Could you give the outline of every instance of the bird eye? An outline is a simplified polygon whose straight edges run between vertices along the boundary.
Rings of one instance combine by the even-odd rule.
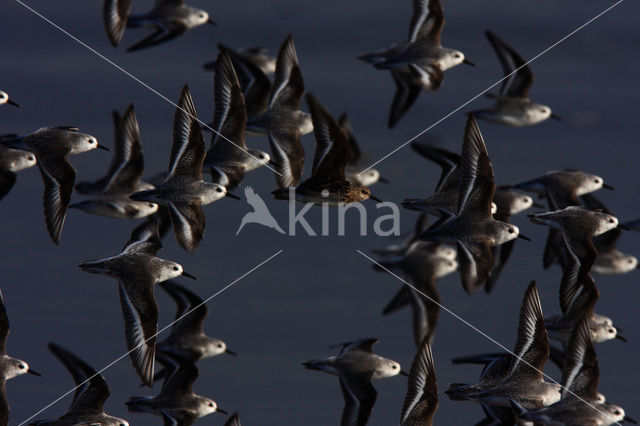
[[[618,410],[615,410],[614,414],[616,415],[620,415],[622,413]]]
[[[609,223],[614,223],[614,220],[610,218],[609,221]]]
[[[614,333],[614,330],[612,329],[607,330],[610,332],[608,333]]]
[[[449,261],[448,264],[448,266],[453,266],[453,262]]]
[[[95,139],[89,139],[89,144],[94,144],[96,142]]]
[[[629,264],[633,263],[633,259],[629,258],[628,261],[628,263],[631,263]]]
[[[600,179],[596,179],[598,178],[594,179],[594,181],[597,185],[598,184],[600,183]]]
[[[222,348],[224,346],[220,343],[218,344],[217,345],[218,348]]]
[[[214,406],[213,403],[209,403],[209,407],[213,407]]]
[[[25,369],[25,366],[21,364],[18,365],[19,369]]]
[[[28,161],[35,161],[35,157],[33,156],[28,156],[27,159],[28,157]]]
[[[456,53],[455,55],[454,53],[454,57],[456,58],[460,58],[461,56],[461,55]]]
[[[507,231],[511,234],[515,232],[512,228],[511,228]]]
[[[217,188],[216,191],[216,192],[221,193],[222,191],[222,189],[221,188]]]
[[[177,266],[173,266],[173,268],[171,268],[175,271],[178,271],[179,269],[179,267]]]
[[[392,369],[397,369],[397,366],[396,365],[392,365]]]

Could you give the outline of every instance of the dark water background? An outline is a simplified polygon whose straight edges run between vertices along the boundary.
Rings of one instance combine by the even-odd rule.
[[[444,45],[462,50],[478,67],[459,66],[447,72],[443,87],[436,93],[424,93],[394,131],[385,125],[394,86],[389,75],[354,59],[357,54],[405,39],[411,11],[410,1],[195,1],[191,4],[209,10],[221,25],[201,27],[168,44],[130,55],[123,49],[144,36],[144,31],[128,31],[120,49],[112,49],[103,31],[100,1],[72,0],[61,1],[27,0],[28,4],[172,100],[177,100],[182,83],[189,83],[201,118],[212,117],[212,75],[200,69],[203,62],[215,59],[218,41],[237,48],[264,44],[274,53],[287,33],[293,33],[307,89],[317,94],[336,115],[348,110],[360,142],[372,160],[379,158],[500,78],[501,67],[482,31],[491,29],[529,59],[612,4],[608,1],[533,2],[529,1],[444,2],[447,23],[443,35]],[[355,220],[344,237],[288,237],[252,224],[235,236],[240,219],[250,208],[243,202],[223,200],[207,207],[207,234],[196,256],[181,251],[170,235],[160,256],[181,262],[199,281],[179,280],[204,297],[214,293],[277,251],[285,252],[214,299],[206,328],[209,334],[224,339],[239,357],[222,356],[201,362],[195,391],[215,399],[224,410],[238,410],[246,425],[296,424],[315,425],[337,424],[343,403],[336,378],[304,369],[299,362],[332,354],[329,344],[371,335],[381,339],[375,350],[408,368],[414,353],[408,310],[383,319],[381,309],[401,283],[390,275],[374,273],[369,262],[355,251],[386,244],[382,237],[359,237]],[[7,384],[12,424],[18,424],[73,387],[70,375],[45,347],[51,340],[66,346],[99,369],[126,351],[115,280],[83,273],[76,266],[81,260],[118,254],[134,224],[70,211],[59,248],[50,242],[42,219],[42,181],[36,168],[21,173],[15,187],[0,205],[2,287],[12,327],[8,353],[28,361],[43,377],[20,377]],[[598,194],[622,221],[640,216],[637,162],[640,119],[638,3],[628,0],[532,64],[536,79],[531,98],[547,104],[566,120],[516,130],[481,122],[498,184],[515,183],[557,168],[579,168],[602,176],[618,190]],[[1,132],[27,133],[45,125],[74,125],[112,146],[111,110],[134,102],[141,126],[147,169],[150,175],[167,168],[174,108],[14,1],[5,0],[0,3],[0,86],[24,107],[0,109]],[[494,294],[465,295],[455,273],[438,283],[444,304],[509,348],[515,344],[518,309],[527,283],[537,279],[545,314],[558,313],[559,268],[542,271],[541,257],[547,229],[530,224],[523,215],[513,220],[534,242],[519,242]],[[638,271],[625,276],[596,276],[601,295],[596,311],[610,315],[623,329],[630,342],[611,341],[597,346],[601,372],[600,392],[638,418],[639,382]],[[472,424],[483,416],[478,405],[448,401],[442,392],[450,382],[473,381],[479,373],[478,367],[451,366],[452,356],[498,350],[496,346],[443,311],[433,348],[441,394],[436,424]],[[383,199],[395,201],[431,193],[440,170],[405,148],[377,166],[393,185],[376,184],[374,193]],[[137,425],[159,424],[160,418],[128,413],[123,403],[131,395],[144,393],[127,358],[104,372],[113,393],[104,409]],[[370,425],[397,424],[407,379],[396,377],[375,383],[379,394]],[[286,221],[287,205],[269,198],[276,181],[266,167],[249,174],[244,182],[264,196],[280,224]],[[459,112],[428,133],[444,147],[459,151],[466,116]],[[95,151],[72,158],[80,179],[96,178],[105,171],[111,154]],[[162,291],[157,291],[161,326],[173,319],[174,305]],[[622,251],[640,254],[639,234],[625,234],[619,243]],[[54,418],[66,412],[70,396],[37,417]],[[403,231],[412,228],[415,215],[402,212]],[[306,216],[317,230],[321,225],[319,209]],[[251,137],[248,146],[267,148],[266,138]],[[224,416],[211,415],[200,424],[224,424]],[[308,153],[313,152],[315,141],[310,134],[302,140]],[[135,1],[134,12],[145,11],[151,1]],[[463,110],[489,105],[483,97]],[[560,372],[550,364],[544,370],[559,380]],[[366,205],[371,218],[378,216],[373,202]]]

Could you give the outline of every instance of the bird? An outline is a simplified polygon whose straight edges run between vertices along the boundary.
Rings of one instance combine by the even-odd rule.
[[[413,316],[414,343],[419,347],[426,335],[430,343],[434,336],[440,309],[440,295],[436,286],[436,279],[447,275],[457,270],[458,264],[455,259],[441,254],[437,243],[426,243],[422,242],[421,246],[413,248],[402,256],[395,259],[378,261],[377,268],[381,266],[388,270],[400,272],[409,285],[403,285],[383,310],[383,315],[387,315],[407,305],[411,305]]]
[[[20,107],[20,105],[11,99],[7,93],[1,90],[0,91],[0,105],[6,104],[11,105],[15,107]]]
[[[583,317],[576,325],[569,341],[568,354],[562,374],[562,399],[554,404],[541,409],[529,411],[516,401],[510,401],[519,419],[536,423],[553,424],[561,424],[569,426],[594,425],[608,425],[625,421],[636,424],[635,420],[629,418],[621,407],[600,400],[601,396],[598,392],[598,385],[600,377],[600,372],[596,353],[592,342],[588,317]]]
[[[134,193],[129,197],[133,200],[162,204],[168,207],[176,239],[182,248],[191,253],[195,252],[198,248],[204,235],[206,220],[202,207],[226,196],[238,198],[227,192],[225,186],[217,183],[206,182],[202,180],[202,169],[205,156],[205,149],[202,133],[193,101],[188,86],[184,85],[182,90],[175,114],[173,128],[173,141],[168,172],[163,183],[152,189]]]
[[[619,224],[617,227],[593,238],[593,242],[598,254],[596,259],[592,267],[592,272],[599,274],[624,274],[638,268],[638,259],[632,255],[623,253],[617,249],[617,242],[622,234],[622,229],[629,229],[625,224]],[[586,194],[580,197],[581,201],[586,207],[592,210],[600,210],[605,213],[612,214],[610,210],[596,197],[592,194]]]
[[[26,362],[7,355],[6,348],[6,343],[10,330],[8,317],[4,303],[4,298],[0,290],[0,424],[6,425],[9,417],[9,404],[6,395],[6,381],[24,374],[28,374],[39,376],[41,375],[30,368]]]
[[[272,87],[267,110],[261,114],[248,120],[247,125],[248,130],[267,134],[269,141],[276,171],[276,181],[279,188],[286,188],[298,185],[303,171],[304,157],[305,153],[300,140],[301,135],[309,134],[314,128],[310,114],[300,110],[300,101],[305,91],[304,84],[295,47],[292,36],[288,35],[280,48],[276,63],[275,80]]]
[[[515,349],[511,357],[501,357],[496,360],[501,364],[501,372],[504,377],[497,383],[487,388],[475,391],[471,385],[471,392],[463,386],[451,389],[447,392],[468,399],[481,401],[487,404],[506,408],[510,407],[510,400],[514,400],[528,409],[536,409],[548,406],[560,400],[561,396],[561,386],[557,383],[545,382],[542,370],[549,355],[549,348],[547,332],[544,323],[542,308],[535,281],[528,286],[522,303],[518,328],[518,336]],[[488,368],[493,364],[489,364],[484,370]]]
[[[156,257],[156,253],[163,248],[156,233],[153,233],[143,240],[137,240],[135,233],[119,255],[97,260],[85,260],[78,265],[83,271],[96,274],[103,274],[117,279],[120,298],[124,321],[127,346],[132,363],[143,384],[153,385],[158,315],[158,308],[153,291],[155,284],[180,276],[196,279],[193,275],[186,272],[180,264]]]
[[[401,426],[431,426],[433,421],[433,417],[438,405],[438,389],[431,346],[427,338],[425,339],[415,356],[408,377],[408,389],[403,403],[400,422]]]
[[[438,222],[420,234],[419,239],[453,244],[457,246],[463,288],[469,293],[477,291],[487,280],[493,268],[493,259],[491,247],[505,243],[516,238],[529,239],[520,233],[518,228],[514,225],[493,219],[491,206],[495,190],[495,183],[493,170],[482,135],[474,118],[470,116],[467,121],[460,163],[458,196],[456,214]]]
[[[64,365],[71,374],[76,385],[76,389],[73,400],[67,412],[56,420],[37,420],[28,424],[38,426],[65,426],[78,424],[112,426],[129,426],[129,422],[123,419],[111,416],[104,412],[103,405],[110,395],[110,389],[103,376],[92,367],[65,348],[55,343],[49,343],[48,348]]]
[[[342,346],[340,353],[336,356],[308,361],[302,364],[308,369],[321,371],[338,376],[345,401],[345,405],[341,419],[341,426],[361,426],[366,424],[369,418],[377,397],[377,392],[371,383],[372,380],[395,376],[402,373],[400,364],[392,360],[374,354],[371,347],[379,341],[375,338],[365,338],[332,346],[335,347]]]
[[[263,199],[255,192],[251,186],[245,186],[245,194],[248,204],[250,204],[254,211],[245,214],[242,219],[235,236],[239,234],[246,224],[255,223],[271,228],[282,234],[286,233],[279,225],[275,219],[271,214]]]
[[[287,188],[280,188],[272,192],[276,199],[288,200],[293,195],[297,201],[318,204],[337,205],[363,201],[369,198],[378,202],[383,202],[371,194],[370,189],[360,184],[348,181],[345,176],[345,169],[351,155],[351,149],[347,136],[342,128],[322,103],[312,94],[307,94],[306,98],[312,117],[315,137],[317,142],[311,176],[298,185]]]
[[[36,165],[36,158],[33,153],[24,151],[1,147],[0,148],[0,201],[9,193],[17,179],[17,173],[23,170],[27,169]],[[0,136],[0,140],[6,137],[8,137],[5,135]]]
[[[0,146],[31,152],[35,155],[37,164],[41,173],[45,187],[43,202],[45,220],[50,237],[55,244],[59,244],[76,175],[76,171],[68,160],[70,155],[83,153],[97,148],[109,151],[106,147],[100,145],[95,137],[87,134],[79,133],[77,127],[46,127],[29,134],[0,140]]]
[[[599,297],[599,291],[592,280],[585,280],[580,291],[568,307],[563,310],[561,315],[556,315],[545,318],[545,324],[550,338],[566,343],[568,342],[572,333],[575,329],[577,325],[583,317],[587,318],[592,341],[596,343],[607,341],[616,338],[623,341],[627,340],[620,334],[610,318],[594,312],[594,307]],[[560,301],[569,298],[562,293],[568,290],[563,286],[560,291]]]
[[[441,43],[441,34],[445,23],[441,0],[413,0],[413,13],[409,30],[409,37],[407,43],[398,43],[387,49],[383,49],[372,53],[361,55],[358,58],[372,64],[379,69],[391,70],[392,76],[396,85],[396,90],[388,122],[388,127],[393,128],[415,101],[421,90],[437,90],[440,86],[444,77],[444,71],[462,63],[473,65],[460,51],[443,47]]]
[[[204,332],[203,327],[205,319],[210,312],[202,299],[186,287],[172,281],[165,281],[159,284],[162,289],[166,291],[177,304],[176,318],[170,334],[167,338],[157,344],[159,350],[175,353],[191,361],[196,362],[202,359],[216,356],[224,353],[235,356],[237,354],[229,349],[224,341],[207,336]]]
[[[158,351],[158,360],[170,371],[163,382],[160,393],[155,396],[132,396],[126,403],[130,412],[146,412],[163,417],[164,424],[186,426],[194,424],[197,419],[216,412],[224,414],[229,414],[218,407],[216,402],[208,398],[195,394],[191,387],[199,375],[199,371],[193,362],[175,353]]]
[[[458,206],[458,199],[460,183],[460,155],[442,148],[423,143],[414,143],[410,144],[414,150],[422,156],[438,164],[442,169],[440,178],[436,186],[436,192],[429,197],[421,199],[406,199],[401,203],[405,208],[437,216],[442,219],[456,214]],[[492,199],[491,206],[491,213],[495,214],[497,210],[497,206]]]
[[[591,238],[602,234],[618,226],[618,219],[604,212],[594,211],[578,206],[570,206],[560,210],[556,210],[556,206],[551,205],[552,212],[536,213],[528,215],[531,222],[536,224],[545,225],[560,232],[564,244],[563,251],[566,262],[563,267],[560,295],[561,294],[560,304],[562,311],[566,312],[571,302],[584,282],[594,281],[589,272],[597,257],[597,252]]]
[[[132,0],[104,0],[103,7],[103,19],[107,35],[111,43],[115,48],[119,45],[124,35],[126,28],[134,28],[149,27],[154,28],[154,32],[127,49],[130,52],[158,45],[171,40],[198,26],[205,24],[217,25],[206,11],[186,5],[184,0],[155,0],[153,8],[145,14],[137,15],[130,15]]]
[[[541,205],[534,203],[532,197],[513,190],[511,187],[505,186],[497,187],[493,200],[496,205],[496,213],[493,214],[494,219],[509,223],[511,216],[522,212],[532,207],[542,207]],[[493,290],[500,274],[510,257],[515,245],[515,240],[512,240],[499,246],[492,247],[492,253],[495,261],[493,269],[484,287],[486,292],[489,293]]]
[[[133,193],[153,186],[141,182],[140,179],[144,171],[144,163],[140,138],[139,126],[133,105],[129,105],[122,119],[117,118],[118,113],[114,113],[114,121],[117,121],[115,153],[109,175],[94,182],[82,182],[76,185],[85,190],[103,188],[97,197],[69,205],[69,208],[74,208],[90,213],[115,218],[134,219],[146,217],[158,211],[158,205],[154,203],[134,201],[128,197]]]
[[[514,188],[536,193],[541,197],[546,197],[549,207],[553,205],[560,209],[570,206],[578,206],[582,205],[579,197],[603,188],[613,190],[613,187],[605,183],[602,177],[577,170],[568,169],[550,171],[543,175],[528,181],[522,182],[514,186]],[[550,228],[543,257],[543,266],[545,270],[557,261],[562,264],[567,263],[563,251],[563,245],[559,231]]]
[[[267,153],[260,150],[247,148],[245,141],[245,129],[247,118],[244,100],[238,79],[228,52],[222,51],[218,57],[214,81],[215,103],[213,126],[214,131],[211,142],[211,146],[206,154],[204,165],[211,172],[212,181],[224,186],[229,190],[236,188],[244,177],[245,173],[269,163],[271,159]]]
[[[352,154],[345,169],[345,176],[353,183],[358,183],[365,186],[369,186],[379,181],[383,183],[389,183],[389,180],[380,175],[380,173],[377,169],[371,168],[365,168],[360,164],[362,159],[362,153],[357,142],[351,123],[346,113],[344,113],[339,117],[338,122],[345,132],[348,138],[351,148]]]
[[[517,52],[498,37],[492,32],[487,30],[485,34],[496,53],[502,65],[504,76],[499,94],[487,93],[488,97],[496,100],[495,104],[488,108],[470,112],[475,118],[510,126],[522,127],[537,124],[549,118],[560,120],[559,116],[553,114],[550,107],[532,102],[529,97],[529,92],[534,80],[533,74],[527,64]]]

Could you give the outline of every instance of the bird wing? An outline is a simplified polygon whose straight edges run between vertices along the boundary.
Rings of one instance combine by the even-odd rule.
[[[205,150],[202,132],[197,116],[197,114],[188,86],[184,85],[182,90],[174,118],[173,131],[173,142],[171,151],[169,167],[167,175],[167,181],[177,179],[188,178],[196,180],[202,180],[202,165],[204,160]]]
[[[436,192],[452,190],[459,188],[459,183],[458,174],[453,172],[459,169],[460,159],[460,155],[442,148],[418,142],[412,142],[411,147],[422,156],[434,162],[442,168],[441,174],[436,188]]]
[[[464,242],[457,240],[457,249],[460,266],[460,271],[462,283],[464,288],[467,293],[473,293],[480,289],[487,280],[493,268],[493,255],[488,242]]]
[[[516,356],[513,360],[509,373],[510,378],[522,375],[536,376],[542,381],[543,377],[542,369],[549,355],[549,348],[547,332],[545,327],[543,314],[541,304],[535,282],[536,281],[532,281],[527,290],[521,307],[516,346],[514,352]]]
[[[153,292],[153,283],[134,283],[124,284],[119,281],[119,291],[125,326],[125,334],[130,357],[137,373],[144,383],[150,386],[153,385],[156,337],[157,331],[158,309]]]
[[[114,161],[117,165],[114,169],[106,186],[104,192],[108,194],[131,194],[137,189],[137,185],[144,171],[144,163],[141,144],[140,131],[138,122],[133,105],[130,105],[123,116],[117,129],[116,146]]]
[[[481,214],[485,218],[491,218],[491,205],[495,191],[495,183],[493,169],[488,154],[484,140],[474,117],[470,115],[466,126],[460,164],[460,172],[459,191],[457,212],[459,216],[467,212],[474,215]]]
[[[401,415],[401,424],[420,424],[429,425],[438,404],[438,390],[433,357],[429,340],[425,339],[420,346],[413,361],[409,374],[407,392],[403,403]]]
[[[182,248],[191,253],[195,252],[198,248],[204,235],[206,222],[206,217],[202,209],[200,202],[179,202],[175,201],[169,203],[169,211],[175,235],[178,242]]]
[[[341,426],[362,426],[366,425],[377,397],[377,392],[368,378],[361,377],[357,378],[347,378],[340,375],[339,379],[345,402],[342,414],[341,422]]]
[[[596,354],[591,337],[589,326],[589,316],[583,316],[579,323],[576,325],[570,337],[563,370],[562,375],[562,397],[577,397],[591,401],[597,400],[598,394],[597,390],[600,376],[599,367]],[[573,394],[568,394],[570,390]]]
[[[312,176],[309,180],[321,184],[327,182],[332,182],[345,179],[344,169],[348,163],[351,153],[351,149],[346,134],[327,109],[314,95],[308,93],[307,100],[311,112],[314,129],[314,134],[317,142],[312,169]]]
[[[110,395],[110,390],[103,376],[81,359],[61,346],[51,342],[48,346],[49,350],[63,363],[72,376],[77,387],[72,404],[69,411],[82,411],[80,410],[102,411],[103,405],[105,401]]]
[[[124,34],[130,12],[132,0],[105,0],[103,4],[103,20],[108,38],[114,47],[118,46]]]
[[[178,332],[181,330],[196,330],[201,332],[203,329],[203,324],[207,315],[209,314],[209,310],[200,297],[185,287],[171,281],[166,281],[159,284],[172,298],[176,303],[178,308],[176,312],[174,328]]]
[[[296,130],[282,129],[271,129],[268,134],[269,141],[273,155],[273,160],[276,166],[276,170],[280,174],[276,174],[276,180],[279,188],[286,188],[298,185],[300,181],[303,171],[304,159],[304,149],[300,141],[300,132]]]
[[[261,69],[257,66],[232,49],[219,43],[218,46],[219,50],[227,52],[235,70],[241,87],[245,102],[248,117],[253,117],[259,115],[267,109],[271,88],[271,83],[269,79]]]
[[[405,70],[391,69],[390,71],[396,85],[396,89],[392,103],[388,121],[388,127],[393,128],[414,103],[420,93],[421,89],[419,86],[413,83],[413,77],[411,73]]]
[[[199,375],[199,372],[194,362],[174,353],[160,350],[158,353],[158,361],[167,369],[168,373],[162,385],[161,395],[188,395],[192,393],[192,385]]]
[[[440,0],[413,0],[413,12],[409,32],[409,43],[422,42],[435,46],[441,46],[440,36],[445,22],[442,7]]]
[[[10,325],[4,302],[3,295],[0,289],[0,355],[6,355],[6,343],[8,336],[10,332]]]
[[[17,178],[17,174],[8,170],[0,169],[0,200],[2,200],[9,192],[15,183]]]
[[[60,153],[53,158],[46,156],[38,156],[36,152],[37,164],[42,176],[45,185],[43,203],[46,224],[50,235],[55,244],[59,244],[60,238],[73,188],[76,175],[76,171],[70,163],[67,155]]]
[[[216,164],[242,159],[247,156],[244,134],[247,118],[245,102],[237,75],[228,53],[223,51],[218,56],[216,61],[214,83],[215,104],[213,122],[214,133],[212,135],[211,147],[207,153],[207,163]]]
[[[506,78],[502,83],[500,94],[508,97],[525,98],[529,98],[529,91],[534,79],[532,72],[520,55],[512,48],[490,31],[486,31],[485,33],[496,53],[502,65],[504,75]]]
[[[292,36],[289,34],[281,46],[277,57],[276,64],[275,77],[269,102],[269,109],[285,108],[295,110],[299,110],[300,106],[300,100],[304,93],[304,84],[301,71],[300,70],[296,51]]]

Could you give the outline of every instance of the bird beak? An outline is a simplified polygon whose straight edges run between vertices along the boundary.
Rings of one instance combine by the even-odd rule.
[[[218,24],[217,22],[211,19],[209,19],[208,18],[207,23],[213,26],[217,26]]]
[[[226,415],[230,414],[226,411],[219,408],[218,409],[217,407],[216,412],[219,413],[223,414]]]
[[[553,113],[550,116],[551,118],[556,120],[558,121],[562,121],[562,118],[559,116]]]
[[[183,270],[182,275],[189,278],[193,280],[194,280],[198,279],[193,275]]]
[[[36,376],[41,377],[41,374],[29,368],[27,371],[28,374],[31,374]]]
[[[546,207],[543,204],[534,202],[532,203],[532,207],[543,209]]]
[[[226,353],[233,356],[238,356],[236,355],[238,354],[233,351],[227,348],[225,351],[225,353]]]
[[[602,187],[609,190],[615,190],[615,188],[610,185],[603,183]]]
[[[6,102],[9,104],[14,106],[18,108],[20,108],[20,105],[12,100],[10,99]]]
[[[637,421],[632,418],[625,415],[623,419],[623,421],[625,421],[633,424],[637,424]]]
[[[631,228],[630,228],[624,224],[618,224],[617,228],[627,231],[631,231]]]
[[[373,195],[370,195],[369,198],[379,203],[380,203],[384,202],[382,200],[378,198]]]
[[[228,192],[226,193],[226,197],[229,197],[235,199],[240,200],[242,199],[238,196],[232,193]]]
[[[390,181],[388,179],[381,176],[378,179],[379,182],[386,184],[390,184]]]
[[[401,375],[408,377],[409,375],[408,373],[402,370],[398,373]]]
[[[464,58],[463,63],[474,67],[476,66],[475,63],[472,62],[466,59],[465,60]]]
[[[623,336],[619,333],[617,333],[615,337],[615,338],[620,340],[624,342],[628,342],[628,340]]]
[[[97,148],[102,150],[109,151],[111,150],[107,147],[98,143],[97,146]]]
[[[528,237],[522,234],[518,234],[518,235],[517,239],[518,238],[531,242],[531,239]]]

